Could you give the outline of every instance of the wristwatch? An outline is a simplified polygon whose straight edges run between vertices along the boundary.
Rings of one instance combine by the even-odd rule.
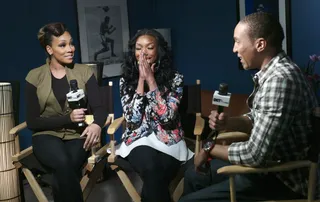
[[[212,150],[215,145],[214,141],[212,140],[207,141],[204,145],[203,143],[203,148],[206,153],[209,154],[211,150]]]

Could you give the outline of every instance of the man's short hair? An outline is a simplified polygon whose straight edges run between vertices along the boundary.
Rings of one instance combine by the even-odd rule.
[[[242,23],[246,23],[249,27],[249,32],[248,30],[249,37],[250,37],[254,40],[258,38],[264,38],[270,46],[280,50],[282,49],[282,42],[284,38],[284,34],[283,29],[278,19],[275,18],[272,14],[264,12],[255,12],[244,17],[240,22]]]

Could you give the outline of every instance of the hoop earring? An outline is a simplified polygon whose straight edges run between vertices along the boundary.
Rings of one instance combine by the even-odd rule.
[[[159,59],[155,66],[154,70],[155,72],[159,70],[157,69],[159,69],[161,64],[161,60]]]
[[[134,68],[139,71],[138,61],[135,61],[133,64]]]

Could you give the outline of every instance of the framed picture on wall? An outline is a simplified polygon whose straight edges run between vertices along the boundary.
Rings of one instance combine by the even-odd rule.
[[[245,16],[251,13],[259,11],[263,11],[271,13],[278,18],[283,28],[285,36],[285,40],[283,42],[283,49],[290,57],[292,56],[291,37],[291,9],[290,0],[237,0],[238,21],[242,19]],[[241,69],[242,67],[240,63]]]
[[[77,0],[77,7],[81,54],[81,62],[85,63],[96,62],[101,62],[104,64],[103,69],[103,78],[115,77],[121,75],[121,64],[123,63],[125,54],[127,51],[127,44],[129,40],[129,32],[127,8],[127,0]]]

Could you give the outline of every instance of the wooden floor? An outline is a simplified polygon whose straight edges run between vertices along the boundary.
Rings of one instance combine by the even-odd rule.
[[[96,185],[91,193],[87,202],[97,202],[97,201],[101,202],[106,201],[111,202],[109,201],[116,202],[131,202],[131,200],[115,173],[112,173],[108,178],[108,179],[100,183],[96,184]],[[24,184],[24,188],[25,202],[37,202],[37,200],[30,187],[29,185],[25,180]],[[134,182],[134,186],[140,190],[141,188],[142,183],[139,177],[134,173],[129,173],[129,178]],[[43,188],[44,191],[49,200],[53,202],[53,201],[51,193],[51,189],[47,188]]]

